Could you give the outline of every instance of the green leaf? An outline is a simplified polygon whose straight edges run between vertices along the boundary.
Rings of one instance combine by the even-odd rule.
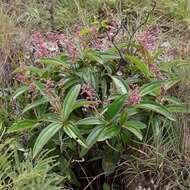
[[[110,139],[115,136],[119,134],[120,130],[117,126],[114,125],[110,127],[107,126],[103,127],[103,129],[99,136],[98,135],[98,140],[96,141],[105,141],[106,139]]]
[[[127,59],[133,63],[145,76],[149,76],[150,74],[150,72],[147,64],[144,63],[136,57],[135,56],[127,55]]]
[[[64,121],[66,121],[73,110],[73,108],[76,102],[76,100],[78,96],[80,91],[81,85],[77,85],[73,87],[72,87],[66,96],[63,104],[62,113],[62,117]]]
[[[118,77],[114,76],[111,76],[112,79],[116,87],[118,93],[123,94],[127,94],[128,92],[127,86],[125,84],[123,80]]]
[[[168,111],[172,113],[179,113],[177,112],[182,113],[190,113],[190,110],[187,106],[178,104],[170,104],[172,105],[168,105],[166,106]]]
[[[123,110],[123,112],[122,112],[120,117],[119,120],[120,125],[124,124],[127,120],[128,118],[128,111],[127,110]]]
[[[58,123],[53,123],[47,126],[47,127],[43,129],[37,138],[37,139],[34,145],[33,152],[33,157],[37,157],[36,156],[42,149],[53,136],[62,128],[62,125]]]
[[[118,53],[116,53],[107,51],[105,52],[99,52],[101,57],[105,60],[109,60],[120,59],[120,55],[119,57]]]
[[[152,82],[144,85],[139,89],[139,93],[141,97],[142,97],[153,92],[159,88],[161,87],[162,81],[154,81]]]
[[[167,90],[169,89],[179,82],[180,82],[179,78],[175,78],[168,80],[164,81],[164,89]]]
[[[137,121],[130,120],[126,122],[125,125],[128,125],[126,126],[134,128],[139,129],[143,129],[147,127],[145,123],[138,121]]]
[[[175,120],[171,114],[167,109],[166,107],[158,103],[150,101],[146,101],[148,102],[143,102],[139,104],[136,105],[135,108],[150,110],[158,113],[173,121],[175,121]]]
[[[79,83],[79,79],[72,77],[63,77],[65,78],[64,81],[64,90],[66,90],[72,86],[73,86]]]
[[[30,110],[43,104],[48,102],[48,98],[47,97],[43,97],[41,98],[37,100],[36,100],[30,104],[25,107],[22,113],[26,113],[25,112]]]
[[[68,69],[69,67],[69,65],[60,59],[56,58],[41,58],[38,60],[36,61],[43,64],[47,64],[54,65],[63,66],[63,67]]]
[[[97,141],[99,136],[103,130],[104,128],[101,126],[97,126],[99,127],[95,127],[88,136],[86,140],[86,145],[87,143],[88,148],[83,148],[80,153],[80,156],[84,156],[88,151]]]
[[[55,122],[56,124],[56,122],[61,120],[60,115],[56,113],[48,113],[41,116],[43,117],[39,120],[50,122]]]
[[[77,122],[76,124],[79,125],[101,125],[105,124],[105,122],[95,117],[88,117],[83,119],[82,119]]]
[[[34,85],[36,86],[36,89],[40,91],[42,95],[45,95],[45,88],[44,84],[39,81],[34,81]]]
[[[163,96],[164,100],[170,103],[175,104],[182,104],[179,100],[179,99],[173,96],[164,96],[164,98]]]
[[[39,122],[37,120],[25,119],[26,120],[22,120],[15,123],[8,129],[8,132],[15,132],[24,130],[33,128],[37,126],[38,124],[39,126]]]
[[[73,110],[80,108],[84,106],[86,106],[93,105],[97,102],[84,100],[80,99],[82,100],[77,100],[74,105],[73,108]]]
[[[122,125],[122,127],[128,130],[132,133],[140,140],[142,140],[143,139],[142,132],[138,129],[134,127],[126,125]]]
[[[80,145],[86,148],[88,148],[88,147],[85,142],[85,141],[80,133],[79,129],[77,127],[74,123],[70,123],[66,125],[65,125],[63,129],[64,129],[65,133],[71,138],[75,139]]]
[[[19,96],[21,95],[28,90],[28,87],[27,86],[23,86],[19,88],[18,88],[14,94],[13,97],[13,99],[15,99]]]
[[[27,65],[26,70],[31,72],[33,74],[37,74],[38,76],[42,76],[42,75],[44,71],[43,69],[40,69],[36,67],[32,66],[28,66]]]
[[[136,113],[138,113],[138,109],[133,108],[129,108],[127,109],[128,117],[138,114]]]
[[[116,115],[122,108],[125,102],[127,97],[125,96],[127,95],[122,95],[124,96],[121,96],[117,99],[112,102],[108,107],[105,113],[105,117],[109,120],[113,119]]]

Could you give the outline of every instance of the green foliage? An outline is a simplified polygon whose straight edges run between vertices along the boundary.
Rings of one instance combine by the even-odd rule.
[[[4,131],[1,135],[0,154],[0,190],[9,190],[13,189],[18,190],[40,189],[57,190],[62,189],[59,183],[65,179],[53,172],[53,168],[59,164],[55,162],[57,161],[55,156],[49,156],[50,152],[42,151],[39,156],[34,159],[32,158],[31,153],[27,149],[21,151],[17,149],[18,142],[13,139],[9,139],[4,137]],[[23,152],[24,151],[24,154],[20,154]]]
[[[14,189],[18,190],[41,189],[64,189],[65,184],[72,189],[84,188],[84,184],[93,189],[93,179],[91,184],[89,176],[94,176],[100,173],[97,178],[104,176],[105,180],[101,188],[105,189],[111,189],[109,175],[117,176],[116,170],[126,164],[130,169],[122,168],[122,172],[140,172],[147,168],[156,171],[162,176],[161,169],[164,171],[163,163],[170,166],[166,170],[172,172],[172,180],[178,181],[178,186],[184,187],[180,164],[173,165],[168,155],[172,155],[170,151],[177,150],[177,144],[181,147],[177,141],[176,126],[179,114],[190,113],[188,107],[177,98],[178,94],[173,93],[174,87],[181,88],[181,81],[186,81],[187,87],[189,83],[186,76],[181,77],[183,72],[189,73],[188,63],[184,60],[176,60],[168,62],[160,63],[158,57],[162,54],[162,50],[151,53],[147,51],[136,42],[134,34],[130,43],[115,44],[121,49],[122,59],[115,47],[101,50],[91,48],[91,38],[83,47],[78,40],[78,57],[72,59],[64,52],[64,47],[60,54],[55,57],[48,57],[27,61],[25,66],[16,68],[15,73],[19,73],[27,79],[20,83],[13,79],[11,89],[5,89],[8,94],[1,93],[0,100],[1,105],[0,112],[0,126],[4,127],[5,138],[0,139],[0,189]],[[74,24],[86,27],[80,31],[82,38],[90,35],[89,23],[97,27],[99,33],[104,37],[104,31],[109,32],[109,23],[107,17],[119,12],[115,16],[127,15],[127,26],[129,31],[122,29],[127,33],[133,32],[142,21],[146,11],[152,6],[150,1],[118,1],[110,0],[100,1],[66,0],[48,1],[46,5],[42,0],[32,0],[27,5],[21,0],[15,6],[20,7],[18,23],[25,24],[30,28],[43,30],[44,28],[52,31],[66,29]],[[174,16],[180,19],[186,19],[186,1],[159,1],[156,10],[163,6],[168,9],[169,17]],[[43,149],[53,149],[53,152],[47,152]],[[127,40],[125,34],[120,41]],[[11,21],[6,24],[11,26]],[[123,60],[125,65],[120,65]],[[97,169],[94,173],[93,166]],[[121,189],[117,185],[115,189]],[[154,69],[158,70],[156,75]],[[178,171],[175,166],[180,168]],[[158,72],[160,77],[156,76]],[[88,163],[90,167],[88,172]],[[5,18],[9,18],[8,14]]]
[[[154,118],[164,119],[169,122],[175,121],[175,117],[174,112],[188,112],[187,108],[178,102],[168,100],[173,98],[161,94],[161,88],[168,90],[179,82],[179,79],[168,79],[160,81],[156,80],[151,72],[144,68],[148,68],[147,64],[135,56],[126,57],[130,58],[131,64],[126,66],[126,72],[124,76],[117,76],[117,70],[115,66],[115,61],[116,53],[109,50],[103,53],[95,50],[84,50],[81,57],[71,64],[68,57],[64,55],[64,61],[61,56],[56,58],[44,58],[37,61],[45,68],[41,71],[37,71],[39,67],[26,67],[26,72],[29,72],[28,79],[35,77],[35,81],[32,81],[36,88],[33,94],[32,102],[24,103],[22,114],[22,120],[16,121],[8,132],[18,132],[21,130],[32,130],[39,128],[39,134],[33,145],[33,157],[35,158],[41,151],[45,147],[51,147],[53,142],[60,145],[65,141],[67,149],[77,150],[78,146],[75,141],[82,147],[78,153],[81,157],[85,156],[95,145],[103,142],[102,147],[111,146],[114,150],[119,147],[119,152],[123,153],[125,145],[135,140],[143,141],[148,130],[147,127]],[[134,103],[130,103],[132,96],[132,90],[129,86],[133,84],[132,75],[127,73],[131,66],[139,73],[139,94],[140,98],[139,102]],[[14,96],[17,100],[22,99],[25,95],[27,88],[24,86],[19,88]],[[54,85],[53,88],[46,88],[44,81],[52,80]],[[87,84],[90,90],[84,97],[83,87]],[[88,93],[92,93],[93,99],[87,99]],[[64,81],[63,86],[59,86],[60,81]],[[168,101],[161,102],[158,98]],[[58,133],[62,135],[58,139]],[[42,131],[39,126],[43,127]]]

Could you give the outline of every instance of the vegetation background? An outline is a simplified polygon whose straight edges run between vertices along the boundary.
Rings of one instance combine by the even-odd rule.
[[[84,190],[120,190],[124,189],[135,190],[190,190],[190,131],[189,126],[190,82],[190,0],[184,0],[45,0],[0,0],[0,189],[7,190],[69,189]]]

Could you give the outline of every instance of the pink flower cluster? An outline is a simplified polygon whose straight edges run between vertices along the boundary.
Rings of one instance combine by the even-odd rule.
[[[141,33],[136,36],[136,38],[140,45],[147,51],[155,51],[156,49],[156,43],[158,39],[160,31],[159,33],[159,30],[156,28],[148,28]]]
[[[129,97],[127,102],[126,105],[134,105],[140,103],[141,99],[141,97],[139,93],[139,86],[135,84],[131,85],[130,86]]]
[[[26,75],[24,74],[18,73],[17,75],[16,73],[15,80],[16,80],[23,84],[26,83],[27,79]]]
[[[97,105],[100,103],[100,100],[98,100],[97,95],[94,89],[88,84],[83,84],[81,88],[81,95],[88,101],[93,101],[94,103],[94,104],[86,106],[85,105],[85,109],[95,110]]]
[[[152,73],[153,73],[155,78],[159,80],[163,80],[164,79],[162,74],[157,64],[149,64],[149,68]]]
[[[46,44],[40,32],[35,32],[33,35],[32,42],[33,48],[34,46],[34,52],[35,50],[34,55],[36,57],[46,57],[50,56],[50,52],[48,50],[46,46]]]
[[[57,34],[50,32],[48,32],[44,35],[43,35],[39,32],[35,32],[32,36],[32,44],[34,51],[34,56],[38,58],[41,57],[52,57],[57,55],[63,50],[65,50],[68,54],[71,59],[73,59],[77,58],[78,54],[78,51],[74,42],[73,39],[63,34]]]

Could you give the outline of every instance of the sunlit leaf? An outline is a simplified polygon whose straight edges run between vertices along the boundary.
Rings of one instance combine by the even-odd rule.
[[[145,76],[149,76],[150,74],[150,72],[147,64],[144,63],[136,57],[135,56],[127,55],[127,59],[133,63]]]
[[[113,125],[114,126],[109,127],[111,126],[104,126],[103,129],[98,137],[98,140],[96,141],[105,141],[106,139],[110,139],[119,134],[120,130],[117,126]]]
[[[123,80],[115,76],[111,76],[111,77],[116,88],[118,93],[123,94],[127,94],[128,92],[127,86],[125,84]]]
[[[41,98],[37,100],[36,100],[30,104],[25,107],[22,113],[24,113],[28,111],[41,105],[48,102],[48,98],[47,97],[43,97]]]
[[[35,157],[42,149],[53,136],[62,128],[62,125],[58,123],[53,123],[47,126],[47,127],[43,129],[37,138],[35,144],[34,143],[33,153],[33,157]]]
[[[89,101],[81,99],[82,100],[77,100],[74,105],[73,108],[73,110],[80,108],[84,106],[94,105],[96,102],[92,101]]]
[[[24,130],[31,129],[39,125],[40,123],[36,120],[29,119],[26,119],[19,121],[13,124],[8,130],[8,132],[15,132]]]
[[[75,85],[77,86],[72,87],[69,91],[65,98],[63,105],[62,112],[62,117],[64,121],[66,121],[73,110],[73,108],[76,102],[76,100],[78,96],[80,91],[80,87],[82,86],[79,85]]]
[[[170,104],[172,105],[168,105],[166,106],[168,111],[172,113],[190,113],[190,110],[187,106],[178,104]]]
[[[146,84],[141,87],[140,86],[139,93],[141,97],[142,95],[142,97],[153,92],[159,88],[161,87],[162,81],[153,81],[153,82]]]
[[[105,117],[109,120],[113,119],[116,115],[122,108],[123,107],[126,100],[126,95],[122,95],[124,96],[121,96],[117,99],[112,102],[108,107],[105,113]]]
[[[86,140],[86,145],[87,143],[88,148],[83,148],[80,153],[81,156],[84,156],[93,145],[98,141],[98,137],[99,137],[104,128],[101,126],[97,126],[99,127],[96,127],[91,131]]]
[[[28,87],[27,86],[23,86],[19,88],[18,88],[14,94],[13,97],[13,99],[15,99],[21,95],[28,90]]]
[[[82,119],[77,122],[76,124],[79,125],[101,125],[105,124],[105,122],[95,117],[88,117],[83,119]]]
[[[65,62],[65,61],[60,60],[62,59],[55,58],[51,57],[53,58],[41,58],[38,60],[36,61],[43,64],[57,65],[62,66],[63,66],[63,67],[68,69],[69,67],[70,66],[66,63]]]
[[[172,79],[171,79],[164,81],[164,89],[168,90],[169,89],[175,85],[179,82],[180,82],[180,79],[178,78],[174,78]]]
[[[125,123],[128,127],[130,127],[138,129],[143,129],[147,127],[145,123],[138,121],[130,120]]]
[[[64,129],[65,133],[71,138],[75,139],[80,145],[86,148],[88,148],[88,146],[86,144],[84,139],[80,133],[80,132],[77,126],[74,124],[68,123],[70,124],[65,125],[63,129]]]
[[[143,109],[148,110],[150,110],[158,113],[173,121],[175,121],[175,120],[171,114],[167,109],[166,107],[158,103],[151,101],[145,101],[147,102],[143,102],[141,103],[136,105],[135,108]]]
[[[122,127],[128,130],[132,133],[140,140],[142,140],[143,139],[142,132],[140,131],[141,130],[134,127],[126,125],[122,125]]]

